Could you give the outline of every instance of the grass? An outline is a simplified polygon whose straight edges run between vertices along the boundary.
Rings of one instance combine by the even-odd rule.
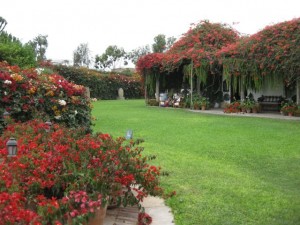
[[[260,118],[217,116],[191,112],[181,109],[150,107],[145,106],[143,99],[126,101],[100,101],[94,103],[93,114],[96,118],[94,130],[112,134],[114,136],[124,136],[127,129],[133,129],[135,138],[145,138],[145,154],[154,154],[158,157],[154,162],[171,175],[162,177],[162,185],[167,191],[175,190],[178,194],[167,201],[175,217],[175,225],[199,225],[203,224],[230,225],[238,224],[257,225],[295,225],[300,224],[300,121],[291,121]]]

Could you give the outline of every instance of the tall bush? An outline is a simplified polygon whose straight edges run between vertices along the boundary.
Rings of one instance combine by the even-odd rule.
[[[43,121],[34,120],[23,123],[10,124],[0,138],[0,217],[3,224],[67,224],[68,217],[75,224],[84,224],[94,213],[97,208],[106,204],[110,197],[115,196],[119,204],[124,206],[140,204],[147,195],[160,196],[164,194],[160,184],[160,168],[149,164],[154,156],[142,156],[143,147],[139,146],[140,140],[134,141],[127,141],[123,138],[114,139],[108,134],[84,134],[81,128],[73,129],[67,129],[62,125],[54,123],[50,131]],[[14,157],[7,157],[6,143],[9,137],[16,137],[18,144],[18,154]]]
[[[116,99],[118,95],[117,91],[121,87],[124,91],[124,97],[128,99],[134,99],[142,97],[142,93],[141,83],[139,79],[135,77],[130,77],[122,75],[107,73],[108,74],[99,73],[98,71],[92,70],[85,68],[81,68],[69,67],[61,65],[57,65],[52,68],[68,80],[73,82],[77,84],[83,85],[90,88],[92,98],[107,99]]]
[[[0,114],[1,116],[6,109],[14,120],[23,122],[38,117],[48,120],[64,123],[70,127],[84,127],[89,133],[91,124],[91,110],[89,100],[85,95],[85,87],[69,82],[61,76],[56,74],[46,75],[39,75],[35,69],[22,70],[17,66],[11,66],[5,62],[0,62]],[[2,128],[4,125],[3,118],[0,122]]]
[[[35,54],[34,50],[30,45],[26,44],[22,44],[20,40],[10,34],[9,34],[5,32],[1,32],[0,35],[0,61],[6,61],[11,65],[17,65],[23,68],[27,68],[32,67],[36,65]]]

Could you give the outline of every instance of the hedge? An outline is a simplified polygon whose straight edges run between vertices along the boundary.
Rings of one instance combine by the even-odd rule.
[[[124,90],[124,97],[127,99],[133,99],[142,98],[143,96],[142,86],[139,77],[130,77],[122,75],[109,73],[105,74],[98,72],[98,71],[85,68],[79,68],[60,65],[55,65],[52,69],[68,80],[80,85],[82,85],[90,88],[90,92],[91,98],[103,99],[107,100],[116,99],[118,95],[118,89],[121,88]]]

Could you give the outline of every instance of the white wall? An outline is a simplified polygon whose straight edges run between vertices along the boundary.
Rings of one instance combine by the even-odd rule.
[[[284,87],[283,83],[279,82],[276,84],[275,84],[272,86],[264,84],[261,91],[256,92],[253,90],[248,90],[248,95],[251,92],[253,95],[255,100],[263,95],[266,96],[281,96],[285,97]]]

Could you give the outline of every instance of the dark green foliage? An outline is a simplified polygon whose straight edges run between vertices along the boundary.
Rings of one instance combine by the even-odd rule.
[[[36,66],[35,55],[33,48],[30,45],[26,44],[24,45],[15,37],[5,32],[1,32],[0,35],[0,61],[6,61],[11,65],[17,65],[22,68],[28,68]]]
[[[127,65],[126,56],[126,54],[123,48],[119,48],[119,47],[115,45],[110,45],[112,46],[108,46],[104,53],[101,55],[96,55],[96,63],[95,67],[100,69],[108,69],[110,68],[115,69],[116,67],[116,63],[123,60],[124,61],[124,65]]]
[[[164,52],[164,51],[166,48],[166,36],[164,34],[160,34],[155,37],[154,38],[154,44],[152,45],[152,49],[154,53],[160,53]]]
[[[54,70],[62,76],[68,80],[73,82],[77,84],[83,85],[90,88],[91,98],[106,99],[116,99],[118,95],[117,90],[122,87],[124,91],[124,97],[127,99],[133,99],[140,98],[144,95],[142,95],[141,83],[138,79],[121,75],[111,74],[107,73],[107,74],[100,73],[97,71],[84,68],[67,67],[67,66],[58,65],[54,66]]]

